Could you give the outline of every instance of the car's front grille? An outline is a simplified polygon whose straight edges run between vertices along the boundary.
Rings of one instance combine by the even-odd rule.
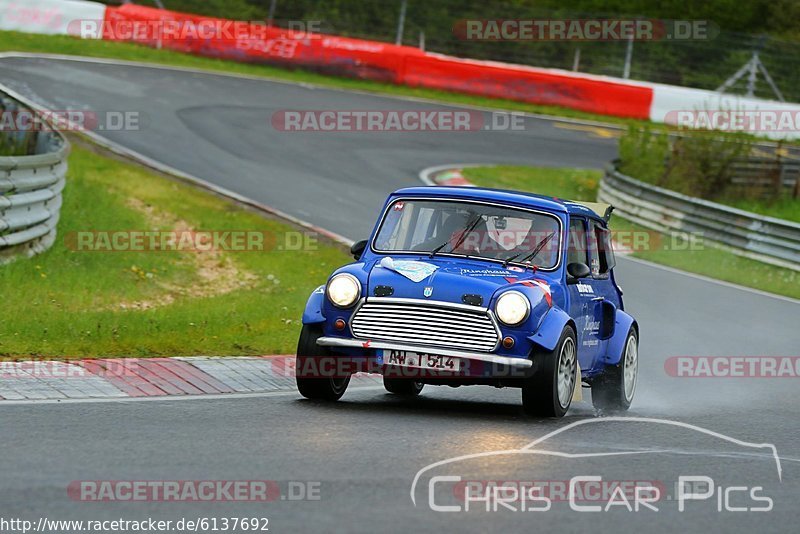
[[[437,346],[486,352],[493,350],[497,345],[499,338],[495,325],[485,309],[471,310],[461,307],[438,305],[416,301],[404,301],[400,299],[369,299],[356,312],[351,322],[352,333],[359,338],[374,340],[383,340],[432,346]]]

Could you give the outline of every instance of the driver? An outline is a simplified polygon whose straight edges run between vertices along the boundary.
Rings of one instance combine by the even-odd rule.
[[[447,217],[438,229],[435,236],[429,238],[417,245],[413,247],[413,250],[418,251],[430,252],[445,242],[445,240],[449,240],[452,246],[458,240],[462,233],[466,228],[469,221],[473,219],[475,215],[473,212],[452,212]]]

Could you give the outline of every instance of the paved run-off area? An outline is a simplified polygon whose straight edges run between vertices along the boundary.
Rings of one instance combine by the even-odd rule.
[[[407,401],[384,393],[380,386],[364,392],[352,387],[338,404],[323,404],[301,399],[297,392],[250,394],[191,395],[109,399],[92,403],[61,401],[0,401],[3,454],[0,460],[0,508],[5,516],[92,519],[268,516],[274,532],[444,532],[455,529],[464,532],[555,530],[573,532],[596,529],[618,532],[729,531],[787,532],[796,530],[800,450],[797,439],[797,382],[793,379],[676,378],[667,374],[664,363],[674,356],[796,356],[798,304],[620,257],[618,269],[627,305],[642,327],[641,378],[630,418],[665,419],[706,428],[748,442],[774,444],[782,460],[783,478],[777,478],[774,457],[745,449],[732,451],[713,436],[671,426],[632,421],[621,423],[598,416],[587,401],[576,403],[563,421],[523,418],[516,389],[426,387],[421,397]],[[388,191],[417,183],[422,168],[451,163],[483,163],[600,168],[616,155],[615,140],[554,126],[552,122],[526,116],[524,130],[444,136],[440,134],[279,133],[269,126],[270,113],[287,109],[439,109],[443,106],[279,83],[134,67],[33,59],[0,60],[3,83],[52,109],[139,110],[154,120],[140,132],[103,132],[106,138],[146,156],[355,240],[365,238]],[[454,456],[521,448],[535,439],[585,420],[548,449],[567,453],[637,451],[647,454],[586,460],[549,456],[480,457],[478,462],[445,471],[468,480],[566,481],[575,476],[599,475],[605,480],[657,480],[672,488],[680,474],[712,476],[720,488],[765,486],[775,505],[771,513],[717,512],[717,496],[681,512],[674,500],[663,502],[658,512],[577,513],[562,502],[546,513],[491,512],[440,513],[430,509],[424,490],[410,500],[411,483],[421,468]],[[125,502],[113,503],[72,501],[66,490],[75,480],[254,480],[321,482],[321,500],[304,502],[279,501],[270,506],[248,503]]]
[[[269,356],[265,357],[201,357],[132,359],[88,359],[65,362],[51,361],[0,362],[0,403],[11,401],[86,399],[102,399],[174,396],[237,394],[295,391],[294,356]],[[352,381],[352,386],[381,386],[380,376],[356,375]]]

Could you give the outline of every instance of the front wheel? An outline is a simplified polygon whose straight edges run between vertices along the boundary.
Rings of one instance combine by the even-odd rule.
[[[385,389],[389,392],[398,395],[408,397],[414,397],[419,395],[424,387],[423,383],[414,381],[406,378],[394,378],[384,377],[383,380]]]
[[[323,336],[320,328],[304,324],[299,340],[296,359],[296,381],[299,392],[304,397],[311,399],[335,401],[341,398],[345,392],[350,382],[350,375],[337,376],[340,372],[340,366],[322,364],[331,362],[322,362],[323,358],[334,358],[325,347],[317,346],[317,339]],[[334,376],[321,377],[323,368],[334,369],[328,372]]]
[[[527,414],[545,417],[563,417],[567,412],[570,406],[576,385],[579,379],[577,375],[577,351],[576,334],[572,327],[566,326],[563,331],[558,343],[553,351],[535,356],[541,359],[541,365],[537,372],[523,383],[522,392],[523,409]]]
[[[638,375],[638,336],[635,329],[631,328],[628,334],[624,351],[619,364],[615,366],[607,368],[601,376],[596,379],[591,388],[592,402],[596,409],[607,411],[624,411],[629,409],[634,396]]]

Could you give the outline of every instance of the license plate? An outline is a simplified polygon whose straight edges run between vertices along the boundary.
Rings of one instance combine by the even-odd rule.
[[[383,364],[389,365],[446,371],[459,372],[462,368],[462,359],[455,357],[403,351],[383,350]]]

